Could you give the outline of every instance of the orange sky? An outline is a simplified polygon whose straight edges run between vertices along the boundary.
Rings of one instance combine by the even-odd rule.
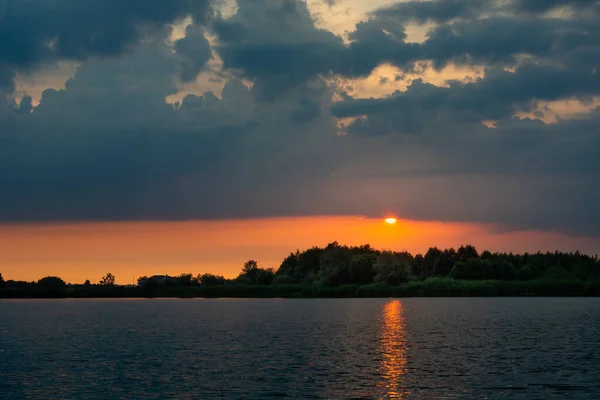
[[[89,279],[95,283],[106,271],[115,274],[118,283],[127,284],[142,275],[212,272],[234,278],[239,272],[244,262],[251,258],[257,260],[260,266],[277,268],[284,257],[292,251],[318,245],[322,246],[336,240],[342,244],[355,245],[368,243],[377,248],[423,252],[430,246],[446,247],[472,243],[479,249],[488,249],[495,251],[580,250],[594,255],[600,244],[600,238],[572,237],[556,233],[528,232],[496,233],[489,225],[399,220],[396,225],[386,225],[383,220],[349,216],[337,217],[278,218],[226,221],[152,222],[127,222],[0,225],[0,271],[5,279],[36,280],[47,275],[57,275],[69,282],[76,283]]]

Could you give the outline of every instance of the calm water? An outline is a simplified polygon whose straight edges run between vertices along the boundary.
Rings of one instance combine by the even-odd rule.
[[[516,398],[545,400],[551,398],[600,399],[600,299],[501,298],[497,299],[425,299],[261,300],[94,300],[0,301],[0,399],[122,398],[127,399],[160,398],[195,399],[226,398],[264,399],[271,397],[296,398],[392,398],[415,399],[485,398],[490,399]]]

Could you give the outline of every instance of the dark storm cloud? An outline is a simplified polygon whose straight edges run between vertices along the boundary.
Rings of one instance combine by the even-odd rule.
[[[493,6],[494,1],[486,0],[437,0],[435,1],[417,1],[401,2],[378,10],[373,13],[376,17],[394,18],[404,23],[409,22],[415,22],[421,24],[429,22],[443,23],[458,18],[476,18],[484,11]]]
[[[590,55],[598,55],[599,51],[600,29],[599,20],[589,20],[573,21],[535,17],[520,17],[490,16],[492,17],[469,21],[460,21],[447,25],[441,25],[429,31],[429,38],[422,44],[420,56],[425,59],[432,59],[437,66],[442,66],[451,61],[459,64],[463,64],[511,66],[516,64],[519,56],[527,55],[541,61],[559,64],[571,64],[575,68],[586,67],[590,70],[591,65],[573,65],[581,61],[578,53],[583,51]]]
[[[487,68],[484,77],[471,83],[448,82],[448,87],[439,87],[416,80],[406,90],[381,99],[346,99],[332,107],[332,114],[338,117],[360,117],[349,126],[348,132],[374,135],[392,132],[413,133],[436,129],[452,124],[469,124],[484,120],[508,118],[516,112],[535,111],[539,101],[552,101],[571,98],[587,101],[600,93],[600,18],[593,15],[572,15],[567,18],[545,17],[537,15],[506,14],[506,3],[487,2],[487,13],[496,8],[503,12],[470,19],[472,12],[481,13],[482,2],[431,1],[427,2],[405,2],[375,12],[369,20],[360,24],[350,36],[355,41],[350,48],[361,49],[362,56],[355,59],[376,59],[396,65],[410,72],[412,63],[424,60],[431,61],[436,69],[448,65],[483,66]],[[418,22],[423,22],[427,19],[442,22],[430,29],[424,42],[410,46],[404,42],[401,26],[392,31],[388,28],[390,22],[415,20],[415,12],[397,12],[397,10],[420,10]],[[590,2],[564,2],[560,5],[578,8],[593,4]],[[506,66],[515,68],[514,72],[505,71]],[[461,16],[466,18],[444,23]],[[519,7],[531,7],[520,3]],[[548,6],[553,9],[558,3]],[[513,4],[512,12],[518,7]]]
[[[296,0],[250,0],[238,2],[238,10],[232,18],[215,21],[215,33],[219,36],[220,44],[217,48],[226,69],[231,69],[246,77],[259,80],[261,89],[267,97],[272,97],[288,89],[321,75],[333,73],[349,76],[366,76],[382,62],[391,62],[397,65],[405,66],[419,58],[416,45],[405,43],[406,34],[402,25],[396,19],[373,19],[359,23],[349,37],[353,42],[349,45],[345,45],[342,38],[326,30],[317,28],[307,8],[306,3]]]
[[[419,1],[406,1],[382,7],[371,14],[377,17],[395,18],[403,23],[409,22],[423,24],[428,22],[443,23],[458,19],[475,19],[485,14],[496,12],[515,15],[523,12],[531,14],[543,14],[558,9],[564,9],[577,12],[585,11],[590,12],[598,11],[599,1],[594,0],[476,0],[423,0]]]
[[[518,12],[524,11],[534,13],[543,13],[558,8],[563,8],[565,7],[576,10],[588,10],[596,8],[599,4],[598,0],[546,0],[542,1],[536,0],[514,0],[511,4],[516,10]]]
[[[217,49],[223,61],[225,68],[239,70],[242,76],[259,80],[263,94],[271,98],[281,91],[302,83],[334,68],[335,58],[340,56],[344,48],[342,39],[328,31],[316,28],[313,20],[304,2],[293,0],[273,1],[269,0],[238,1],[238,9],[235,15],[228,19],[220,19],[215,22],[214,29],[221,42]]]
[[[84,62],[63,90],[46,90],[39,104],[31,113],[25,113],[29,99],[24,99],[18,112],[0,119],[3,146],[0,150],[0,221],[41,220],[87,220],[160,218],[169,219],[241,217],[262,214],[263,205],[254,192],[265,186],[292,181],[300,185],[319,179],[328,163],[314,163],[314,167],[296,168],[304,162],[320,158],[322,138],[314,133],[328,130],[330,118],[319,111],[326,98],[327,86],[301,86],[280,99],[280,105],[263,107],[255,103],[251,90],[238,80],[228,80],[219,98],[209,91],[201,96],[188,95],[176,109],[165,103],[164,98],[175,91],[172,79],[179,71],[181,59],[159,38],[138,47],[131,53],[120,58],[97,59]],[[284,152],[289,146],[308,151]]]
[[[90,56],[118,55],[137,43],[143,34],[144,29],[159,29],[165,24],[190,15],[201,24],[208,19],[210,0],[28,0],[1,0],[0,5],[0,85],[5,85],[13,79],[16,70],[21,69],[34,68],[43,62],[59,59],[67,59],[82,60]],[[2,73],[2,65],[9,71]]]
[[[545,62],[590,70],[600,59],[600,18],[584,17],[576,19],[548,18],[536,15],[509,15],[505,13],[479,16],[491,2],[455,2],[450,0],[425,2],[403,2],[373,13],[370,18],[357,24],[356,29],[348,34],[351,44],[345,45],[340,38],[325,30],[316,28],[305,4],[294,0],[254,0],[240,2],[238,12],[231,18],[217,21],[214,28],[222,44],[217,49],[224,62],[224,67],[236,71],[243,76],[261,81],[263,85],[275,94],[320,75],[335,74],[350,77],[368,76],[379,64],[389,63],[408,71],[412,70],[416,61],[430,60],[437,69],[452,63],[459,65],[485,65],[499,67],[515,67],[524,55]],[[424,9],[417,20],[424,22],[425,16],[439,22],[428,33],[424,43],[407,43],[404,24],[414,19],[413,13],[401,11],[405,9]],[[465,19],[451,21],[461,14]]]
[[[332,113],[337,117],[368,116],[356,121],[349,129],[354,133],[375,134],[387,133],[391,131],[414,133],[432,127],[451,123],[476,123],[481,121],[507,118],[519,111],[531,111],[536,101],[553,101],[565,98],[579,98],[585,100],[591,96],[600,94],[600,75],[592,72],[581,72],[577,74],[563,68],[525,64],[510,72],[500,69],[488,69],[483,77],[471,83],[451,82],[448,87],[440,87],[424,83],[419,80],[413,81],[405,92],[399,92],[387,98],[379,99],[355,99],[339,102],[332,107]]]
[[[533,16],[513,16],[493,15],[483,18],[456,21],[437,25],[428,32],[426,40],[420,44],[406,44],[401,33],[402,29],[402,19],[397,19],[392,15],[382,13],[367,21],[358,25],[357,30],[349,36],[356,41],[349,47],[348,52],[354,52],[353,60],[369,60],[376,65],[382,62],[387,62],[405,69],[410,69],[410,64],[420,60],[432,60],[435,67],[440,68],[450,63],[461,65],[479,65],[516,66],[523,54],[549,63],[571,64],[575,67],[590,67],[589,61],[599,61],[600,25],[600,18],[584,18],[580,20],[571,20]],[[575,63],[584,63],[579,66]]]
[[[243,0],[230,18],[217,15],[207,22],[208,1],[81,2],[57,1],[7,2],[0,30],[0,81],[12,89],[14,73],[65,57],[84,61],[62,90],[47,89],[36,108],[30,96],[19,96],[19,100],[0,95],[0,221],[231,218],[283,215],[341,214],[354,213],[377,216],[391,209],[408,218],[487,222],[518,227],[600,235],[600,212],[596,211],[600,196],[600,162],[594,151],[600,147],[600,110],[551,124],[535,119],[514,119],[515,113],[548,114],[543,103],[573,99],[591,105],[600,92],[600,24],[592,2],[456,1],[401,2],[368,15],[347,36],[347,40],[315,24],[305,2],[292,0]],[[344,90],[348,78],[363,77],[385,62],[398,66],[405,72],[416,73],[425,61],[438,68],[451,64],[486,68],[482,77],[472,81],[450,81],[441,87],[416,78],[406,89],[378,99],[354,97]],[[224,65],[216,74],[226,84],[221,92],[186,95],[175,107],[164,100],[178,91],[177,81],[193,82],[213,56]],[[166,23],[192,13],[197,21],[186,28],[186,36],[170,45]],[[408,43],[405,24],[432,24],[423,43]],[[63,25],[59,23],[68,7],[82,17]],[[549,17],[547,12],[567,5],[570,11],[565,17]],[[483,120],[495,120],[495,129],[482,125]],[[207,37],[216,36],[212,49]],[[24,15],[39,16],[26,22]]]

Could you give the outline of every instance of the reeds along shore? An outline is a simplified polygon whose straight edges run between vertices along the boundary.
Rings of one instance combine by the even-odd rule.
[[[211,286],[170,286],[149,288],[126,286],[110,286],[94,285],[86,287],[81,285],[63,288],[47,288],[37,287],[0,289],[0,298],[157,298],[164,297],[187,298],[336,298],[401,297],[483,297],[506,296],[600,296],[600,281],[572,281],[550,280],[515,281],[468,281],[443,278],[432,278],[422,281],[405,283],[397,285],[389,285],[378,283],[363,285],[342,285],[335,287],[306,286],[295,284],[273,285],[254,285],[233,283]]]

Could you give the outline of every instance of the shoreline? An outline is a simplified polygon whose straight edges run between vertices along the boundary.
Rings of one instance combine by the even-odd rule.
[[[428,280],[409,282],[392,286],[383,284],[345,285],[333,287],[320,287],[294,284],[284,285],[269,285],[231,284],[208,286],[170,286],[146,288],[142,287],[101,285],[79,286],[63,288],[45,288],[41,287],[7,288],[0,289],[0,299],[103,298],[281,298],[368,298],[453,297],[600,297],[600,281],[554,280],[510,281],[473,281],[433,278]]]

